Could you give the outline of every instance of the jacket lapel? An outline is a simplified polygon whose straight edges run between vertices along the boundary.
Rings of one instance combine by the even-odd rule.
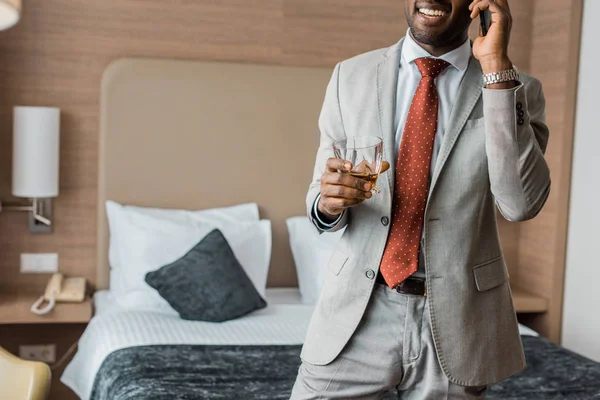
[[[435,188],[436,184],[448,158],[455,144],[458,137],[473,109],[477,103],[482,93],[483,82],[482,75],[482,71],[479,62],[471,55],[470,62],[458,92],[457,101],[453,108],[449,119],[448,128],[444,136],[436,164],[429,192],[428,205]]]
[[[377,67],[377,101],[379,122],[380,134],[384,142],[384,160],[390,162],[391,166],[390,170],[386,173],[390,189],[390,197],[393,193],[395,169],[394,161],[396,149],[395,144],[394,119],[396,110],[396,103],[398,79],[401,51],[404,38],[395,45],[389,48],[384,54],[381,61]]]

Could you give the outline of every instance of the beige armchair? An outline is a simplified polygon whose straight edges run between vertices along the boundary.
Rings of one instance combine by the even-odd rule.
[[[51,378],[51,372],[49,366],[41,362],[28,361],[18,358],[0,347],[0,399],[23,400],[45,400],[49,391]]]

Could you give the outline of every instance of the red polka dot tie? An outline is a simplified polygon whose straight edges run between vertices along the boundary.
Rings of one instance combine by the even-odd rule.
[[[414,61],[422,75],[422,77],[414,96],[408,113],[400,146],[396,172],[390,231],[380,267],[380,271],[389,287],[394,288],[417,271],[418,265],[420,240],[422,233],[424,212],[427,199],[429,175],[434,142],[437,129],[439,99],[434,79],[450,65],[444,60],[429,58],[421,58]]]

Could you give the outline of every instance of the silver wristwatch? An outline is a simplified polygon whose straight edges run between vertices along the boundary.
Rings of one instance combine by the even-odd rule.
[[[483,80],[484,86],[486,86],[494,84],[520,80],[519,72],[514,65],[512,69],[503,71],[486,74],[483,75]]]

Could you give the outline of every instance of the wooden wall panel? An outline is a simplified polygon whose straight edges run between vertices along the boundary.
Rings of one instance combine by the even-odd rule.
[[[31,0],[25,3],[24,19],[14,28],[0,33],[0,153],[0,197],[7,200],[10,191],[12,108],[16,104],[56,106],[62,108],[60,194],[55,203],[55,232],[51,235],[34,236],[28,232],[24,215],[0,214],[0,263],[4,283],[43,287],[47,276],[22,276],[18,274],[19,254],[23,252],[59,252],[61,271],[95,280],[97,159],[98,153],[98,121],[100,80],[105,67],[114,59],[124,56],[159,57],[182,59],[202,59],[270,63],[279,63],[281,58],[282,18],[282,0],[176,1],[166,7],[164,2],[135,0],[98,2],[57,0]]]
[[[284,0],[284,24],[285,40],[283,44],[283,54],[285,62],[298,63],[317,66],[334,66],[337,62],[367,51],[389,46],[404,36],[407,26],[404,16],[404,1],[374,0],[367,1],[361,0]]]
[[[547,120],[551,135],[546,157],[551,168],[552,190],[547,205],[537,219],[521,225],[520,234],[518,281],[525,287],[537,294],[547,297],[549,301],[549,309],[548,313],[530,318],[533,327],[549,336],[554,341],[560,341],[565,257],[566,248],[571,165],[574,129],[575,107],[581,26],[582,0],[535,0],[532,25],[533,31],[531,62],[531,73],[543,82],[547,105]]]

